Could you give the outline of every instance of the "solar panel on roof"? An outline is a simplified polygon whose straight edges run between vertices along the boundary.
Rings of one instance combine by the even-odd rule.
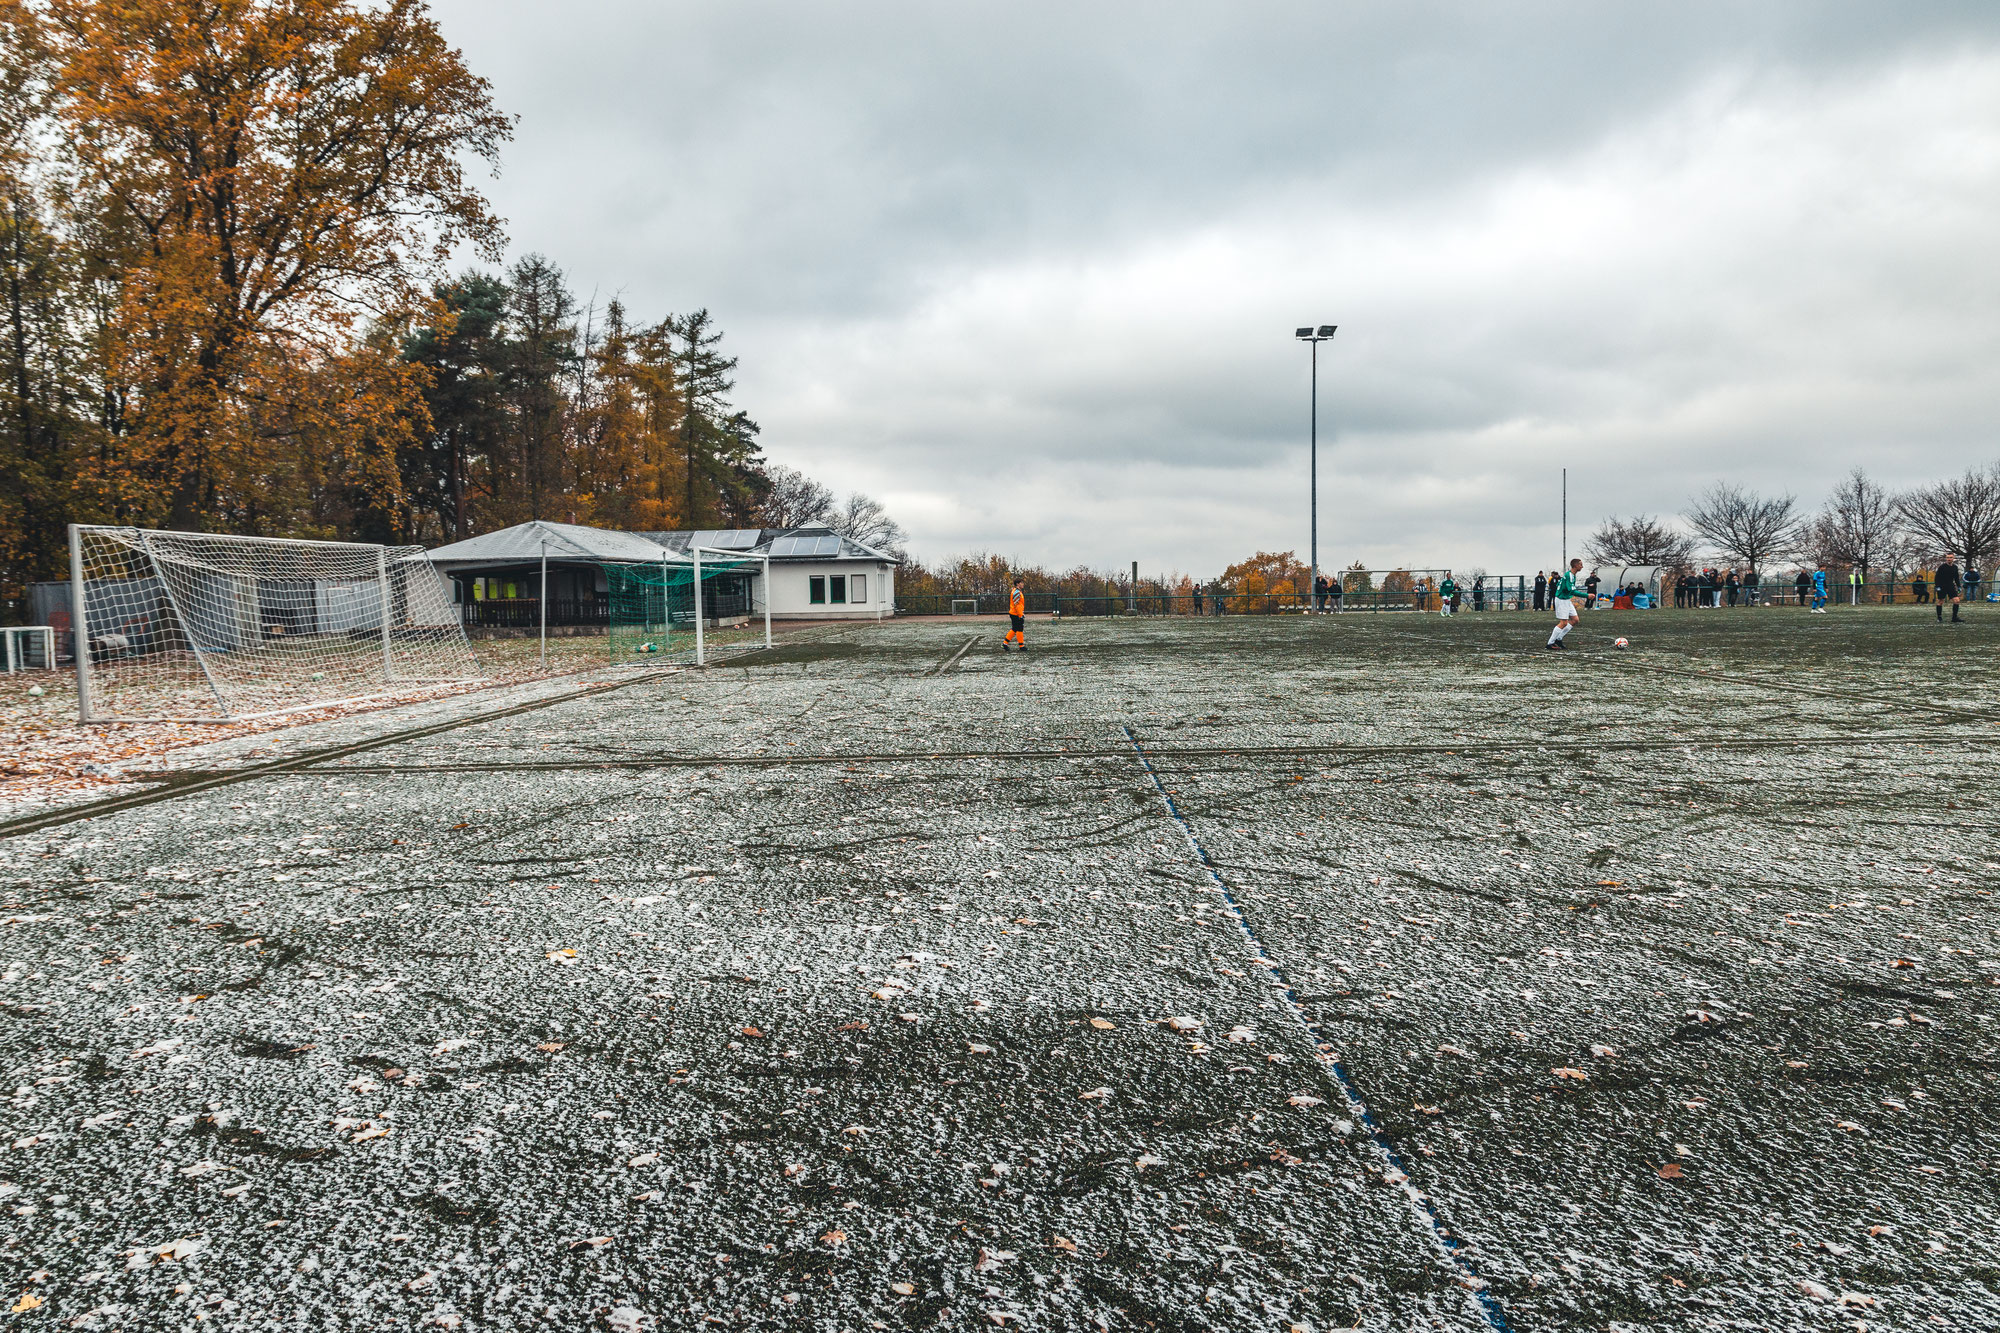
[[[816,537],[813,555],[839,555],[841,548],[841,540],[836,536]]]
[[[760,530],[703,530],[692,533],[690,539],[692,544],[716,549],[735,550],[747,550],[755,545],[760,535]]]
[[[777,538],[772,544],[769,553],[773,557],[788,556],[795,554],[799,539],[792,537]]]

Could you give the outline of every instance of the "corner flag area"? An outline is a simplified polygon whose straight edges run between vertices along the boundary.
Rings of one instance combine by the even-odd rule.
[[[0,824],[7,1103],[0,1154],[6,1264],[21,1325],[92,1329],[941,1329],[1118,1330],[1966,1329],[2000,1327],[2000,928],[1994,791],[2000,783],[2000,615],[1949,627],[1923,607],[1586,614],[1563,654],[1541,650],[1550,622],[1537,614],[1033,620],[1030,654],[1002,654],[998,623],[837,624],[710,668],[606,671],[182,749],[175,770]]]

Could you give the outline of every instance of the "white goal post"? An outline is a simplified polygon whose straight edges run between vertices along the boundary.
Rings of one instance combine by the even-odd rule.
[[[72,524],[70,534],[72,620],[80,722],[238,720],[420,692],[427,685],[480,678],[447,584],[421,548]]]
[[[952,615],[977,615],[979,606],[978,599],[974,598],[969,599],[955,598],[951,601]]]

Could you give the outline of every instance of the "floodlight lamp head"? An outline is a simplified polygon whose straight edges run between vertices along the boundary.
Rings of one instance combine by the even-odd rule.
[[[1313,336],[1313,330],[1311,326],[1297,328],[1295,332],[1295,337],[1302,339],[1306,339]]]
[[[1320,338],[1325,339],[1333,337],[1338,326],[1330,324],[1326,324],[1318,326],[1317,335]]]

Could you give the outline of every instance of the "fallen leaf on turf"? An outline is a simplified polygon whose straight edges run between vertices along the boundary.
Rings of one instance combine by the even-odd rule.
[[[898,1018],[902,1021],[915,1023],[920,1022],[922,1017],[920,1014],[912,1012],[903,1012],[898,1014]]]
[[[1079,1100],[1104,1100],[1110,1096],[1112,1091],[1109,1087],[1101,1087],[1093,1089],[1086,1090],[1078,1094]]]
[[[1586,1080],[1588,1076],[1583,1070],[1566,1067],[1557,1067],[1551,1071],[1557,1078],[1562,1079]]]
[[[1664,1179],[1681,1179],[1685,1175],[1679,1164],[1670,1162],[1662,1165],[1657,1170],[1657,1174]]]
[[[835,1229],[823,1234],[820,1238],[822,1242],[830,1246],[837,1246],[846,1242],[848,1236],[842,1231]]]
[[[1455,1045],[1445,1044],[1438,1048],[1439,1054],[1446,1054],[1466,1058],[1473,1058],[1472,1053]]]
[[[852,1021],[840,1026],[836,1031],[855,1031],[866,1030],[869,1025],[866,1021]]]
[[[597,1236],[583,1239],[573,1242],[570,1247],[574,1252],[587,1249],[594,1252],[611,1244],[614,1239],[610,1236]]]
[[[541,1052],[552,1053],[564,1049],[567,1043],[554,1041],[539,1043],[536,1049]]]
[[[1616,1050],[1612,1046],[1601,1044],[1593,1044],[1590,1048],[1591,1055],[1596,1058],[1609,1058],[1616,1056]]]
[[[166,1246],[157,1248],[157,1255],[162,1258],[177,1261],[185,1259],[205,1248],[205,1241],[198,1239],[182,1238]]]
[[[1324,1105],[1323,1099],[1304,1094],[1292,1095],[1287,1099],[1288,1105],[1299,1107],[1306,1107]]]
[[[746,1026],[741,1029],[741,1034],[747,1037],[756,1038],[762,1038],[764,1035],[760,1030],[753,1026]]]
[[[968,1052],[977,1055],[984,1055],[994,1053],[994,1048],[980,1043],[968,1043]]]
[[[1203,1026],[1201,1019],[1190,1016],[1176,1016],[1167,1019],[1167,1025],[1173,1030],[1179,1032],[1186,1032],[1198,1030]]]
[[[1858,1123],[1843,1120],[1836,1122],[1836,1127],[1849,1132],[1854,1132],[1867,1133],[1866,1128]]]
[[[903,1296],[909,1296],[914,1294],[915,1288],[913,1284],[908,1282],[891,1283],[890,1290],[896,1294]]]
[[[1053,1237],[1051,1244],[1053,1248],[1067,1252],[1074,1253],[1079,1249],[1074,1242],[1062,1236],[1058,1235]]]
[[[409,1281],[406,1285],[407,1289],[413,1291],[419,1291],[431,1288],[435,1285],[436,1274],[435,1270],[430,1270]]]
[[[1135,1166],[1138,1170],[1142,1171],[1150,1167],[1158,1167],[1166,1165],[1166,1159],[1150,1154],[1143,1154],[1135,1159]]]
[[[453,1051],[463,1048],[471,1044],[470,1039],[456,1038],[441,1040],[434,1049],[434,1056],[441,1056]]]
[[[1624,882],[1612,879],[1601,879],[1597,882],[1597,886],[1604,887],[1622,887]]]
[[[386,1136],[391,1132],[390,1128],[385,1126],[375,1126],[358,1132],[352,1136],[350,1142],[358,1143]]]
[[[1099,1030],[1114,1030],[1115,1024],[1102,1018],[1093,1017],[1089,1021],[1092,1027]]]
[[[975,1265],[975,1271],[984,1272],[997,1268],[1001,1265],[1018,1257],[1016,1252],[996,1249],[991,1250],[981,1247]]]
[[[865,1135],[866,1130],[863,1126],[857,1125],[850,1125],[843,1130],[844,1134],[857,1137]]]
[[[650,1151],[635,1156],[627,1161],[627,1166],[633,1168],[646,1166],[658,1163],[662,1155],[656,1151]]]
[[[43,1303],[40,1298],[31,1293],[23,1293],[18,1302],[11,1308],[11,1313],[19,1314],[39,1308]]]

